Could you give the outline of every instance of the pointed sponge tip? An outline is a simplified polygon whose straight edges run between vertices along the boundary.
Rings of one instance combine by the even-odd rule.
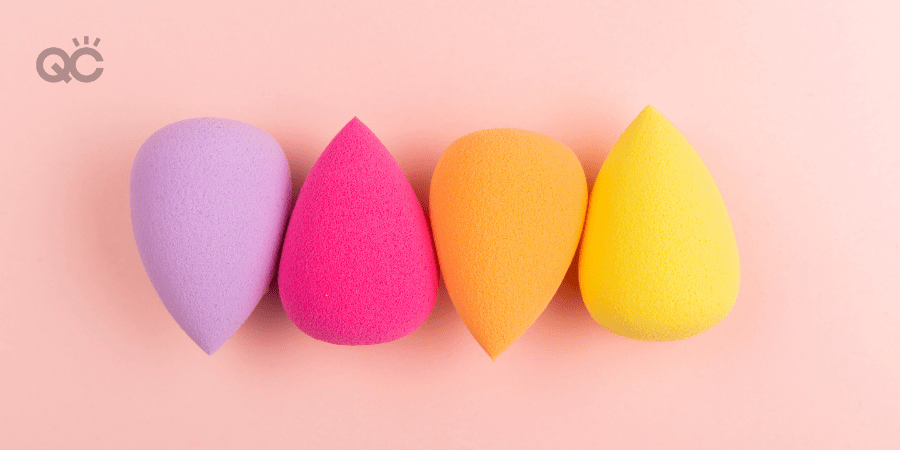
[[[423,324],[432,311],[437,295],[438,273],[430,231],[423,211],[411,186],[398,164],[370,129],[355,116],[334,138],[309,172],[299,195],[286,233],[279,271],[279,289],[285,310],[297,327],[314,338],[334,344],[357,345],[385,343],[405,336]]]
[[[711,175],[697,153],[679,131],[652,106],[647,106],[628,127],[616,143],[603,164],[592,191],[579,262],[579,281],[585,305],[595,321],[616,334],[635,339],[658,341],[676,340],[696,335],[712,327],[729,313],[737,297],[740,275],[737,245],[728,213],[721,195]]]
[[[517,129],[489,129],[467,135],[454,142],[442,155],[433,174],[429,196],[431,220],[440,267],[452,302],[472,335],[490,357],[494,360],[526,331],[549,304],[571,263],[581,235],[587,202],[587,187],[583,168],[574,153],[565,145],[541,134]]]

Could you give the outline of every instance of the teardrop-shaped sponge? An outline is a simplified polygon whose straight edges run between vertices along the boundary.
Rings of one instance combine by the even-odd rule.
[[[711,328],[729,313],[737,297],[740,274],[737,246],[728,213],[716,184],[699,156],[680,132],[653,107],[648,106],[633,121],[616,143],[602,166],[592,191],[579,262],[579,277],[582,296],[589,312],[598,323],[613,332],[630,338],[655,341],[676,340],[692,336]]]
[[[311,169],[300,191],[286,234],[279,271],[279,289],[284,308],[297,327],[314,338],[335,344],[354,345],[383,343],[403,337],[419,327],[430,315],[436,300],[438,278],[432,240],[425,216],[412,188],[398,164],[377,137],[358,119],[354,118],[333,139]]]
[[[208,354],[215,352],[244,323],[267,290],[275,269],[290,204],[291,187],[289,166],[285,155],[277,142],[263,130],[238,121],[212,118],[194,118],[167,125],[150,136],[138,151],[132,167],[130,193],[131,216],[135,240],[142,262],[156,291],[170,313],[186,333]]]
[[[489,129],[467,135],[452,143],[439,160],[432,179],[430,193],[430,211],[438,258],[449,294],[459,314],[474,337],[493,360],[525,332],[545,309],[560,285],[575,253],[581,235],[587,202],[587,187],[583,168],[574,153],[563,144],[537,133],[514,129]]]

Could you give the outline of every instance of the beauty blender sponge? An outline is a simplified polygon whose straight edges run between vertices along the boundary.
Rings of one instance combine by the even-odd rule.
[[[194,118],[167,125],[150,136],[138,151],[132,167],[130,192],[131,216],[135,240],[142,262],[156,291],[170,313],[186,333],[208,354],[215,352],[245,321],[266,291],[272,279],[287,218],[291,192],[290,173],[285,155],[276,141],[264,131],[242,122],[213,118]]]
[[[584,171],[575,154],[563,144],[538,133],[515,129],[490,129],[469,134],[452,143],[441,157],[433,174],[430,191],[430,214],[440,266],[451,300],[472,335],[493,360],[527,330],[548,305],[562,281],[575,253],[582,230],[588,195]]]
[[[740,274],[737,246],[726,207],[714,181],[701,159],[681,133],[653,107],[648,106],[633,121],[616,143],[602,166],[592,191],[579,262],[579,280],[583,299],[592,317],[601,325],[613,332],[634,339],[660,341],[681,339],[703,332],[722,320],[730,311],[737,297]]]
[[[353,118],[333,139],[311,169],[302,187],[289,223],[282,252],[278,278],[279,290],[285,310],[297,327],[314,338],[330,343],[348,345],[377,344],[401,338],[418,328],[430,315],[436,300],[438,277],[433,245],[425,216],[412,188],[400,167],[377,137],[359,119]]]

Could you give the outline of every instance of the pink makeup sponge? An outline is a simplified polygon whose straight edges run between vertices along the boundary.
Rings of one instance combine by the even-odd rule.
[[[314,338],[335,344],[354,345],[383,343],[403,337],[417,328],[426,320],[434,306],[437,292],[437,269],[430,232],[423,212],[411,186],[397,163],[376,136],[355,117],[337,134],[311,169],[298,197],[285,237],[278,278],[280,295],[287,314],[300,329]]]
[[[273,275],[290,203],[290,172],[285,155],[276,141],[264,131],[239,121],[211,118],[194,118],[167,125],[150,136],[137,153],[132,169],[130,194],[133,231],[141,259],[152,283],[167,309],[182,328],[206,353],[212,354],[238,329],[251,313],[267,289]]]

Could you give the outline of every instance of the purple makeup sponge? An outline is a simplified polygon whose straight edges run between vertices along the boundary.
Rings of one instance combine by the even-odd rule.
[[[412,332],[426,320],[433,308],[437,293],[437,268],[430,231],[425,216],[412,188],[400,167],[377,137],[355,117],[337,134],[311,169],[301,189],[286,232],[278,278],[280,296],[287,314],[300,329],[314,338],[331,343],[347,345],[375,344],[395,340]]]
[[[166,308],[186,333],[208,354],[215,352],[247,319],[266,291],[273,275],[288,213],[291,190],[289,167],[285,155],[277,142],[263,130],[238,121],[213,118],[194,118],[167,125],[150,136],[137,153],[131,172],[131,219],[137,248],[149,278]]]

